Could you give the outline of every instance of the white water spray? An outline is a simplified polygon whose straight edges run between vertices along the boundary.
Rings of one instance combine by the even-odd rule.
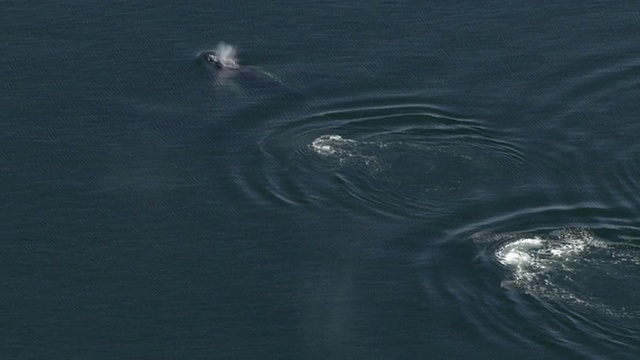
[[[231,68],[239,68],[239,65],[237,61],[236,54],[236,49],[231,45],[227,44],[221,41],[217,46],[214,52],[216,57],[218,58],[220,62],[224,67]]]
[[[478,234],[475,239],[477,243],[494,242],[498,244],[494,249],[494,258],[511,273],[502,282],[503,287],[520,290],[540,299],[566,302],[584,308],[594,309],[606,314],[630,318],[640,318],[640,308],[637,301],[637,296],[640,292],[638,272],[640,264],[640,253],[635,245],[618,241],[609,241],[598,238],[592,231],[586,228],[568,228],[556,230],[548,234],[533,236],[524,236],[520,234]]]

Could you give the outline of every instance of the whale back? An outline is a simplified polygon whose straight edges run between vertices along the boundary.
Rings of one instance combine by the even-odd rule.
[[[215,83],[219,86],[233,89],[237,93],[259,98],[280,98],[303,99],[304,97],[302,92],[286,84],[281,80],[270,73],[255,67],[241,67],[237,69],[217,69],[215,74],[216,78]]]

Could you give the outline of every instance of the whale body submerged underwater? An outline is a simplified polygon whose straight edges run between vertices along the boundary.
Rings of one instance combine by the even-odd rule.
[[[263,96],[274,97],[291,96],[297,98],[303,97],[301,92],[285,84],[275,76],[267,72],[252,66],[241,66],[235,57],[235,49],[230,45],[221,42],[214,51],[205,51],[201,53],[201,58],[206,64],[211,65],[215,70],[216,84],[222,86],[234,89],[236,93],[240,93],[245,95],[252,94]]]

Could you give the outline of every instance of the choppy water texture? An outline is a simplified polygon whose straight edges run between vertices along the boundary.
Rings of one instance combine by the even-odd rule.
[[[496,243],[491,248],[496,261],[508,270],[503,286],[525,292],[540,299],[564,302],[574,306],[598,310],[608,315],[635,318],[640,317],[640,307],[636,304],[639,291],[637,270],[640,266],[640,247],[636,244],[621,242],[612,242],[599,239],[586,229],[562,229],[546,235],[478,234],[474,239],[479,243]]]
[[[459,359],[598,358],[637,359],[640,342],[640,186],[639,135],[640,59],[638,9],[598,2],[528,6],[383,2],[280,2],[276,4],[196,2],[177,7],[161,1],[153,9],[137,4],[5,4],[2,19],[2,133],[0,137],[0,250],[6,259],[1,264],[2,354],[11,358],[256,358],[410,358]],[[218,68],[204,58],[209,51],[239,66]]]

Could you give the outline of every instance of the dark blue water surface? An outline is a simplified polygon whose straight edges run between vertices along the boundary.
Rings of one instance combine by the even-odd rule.
[[[254,358],[639,359],[640,350],[640,7],[607,2],[435,2],[326,0],[263,2],[244,1],[154,2],[116,1],[4,2],[0,14],[1,86],[0,179],[0,353],[7,358],[95,359],[100,358]],[[200,53],[214,49],[220,41],[235,46],[242,71],[219,70],[202,60]]]

